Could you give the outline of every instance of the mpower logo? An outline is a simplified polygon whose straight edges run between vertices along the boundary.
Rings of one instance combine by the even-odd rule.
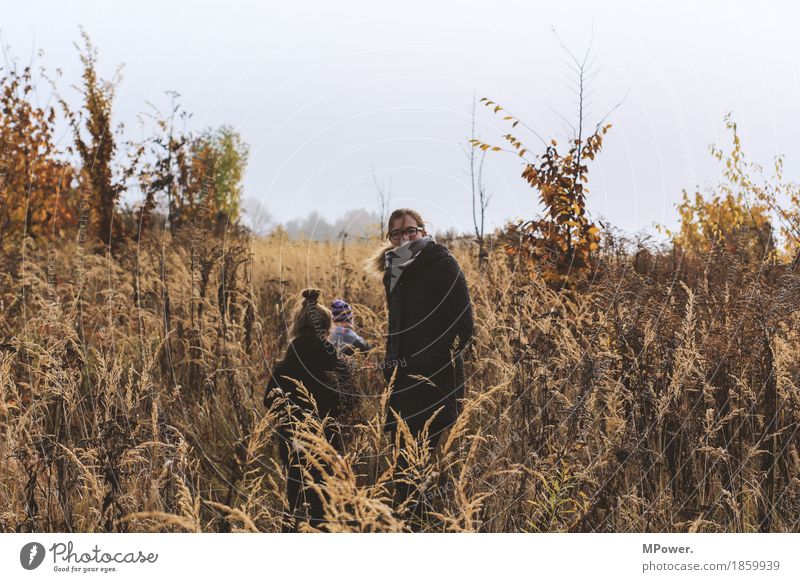
[[[20,562],[23,568],[27,570],[33,570],[40,566],[45,557],[45,549],[43,545],[37,542],[30,542],[23,546],[20,552]]]

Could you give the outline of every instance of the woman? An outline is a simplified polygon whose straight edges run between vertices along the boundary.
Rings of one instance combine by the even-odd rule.
[[[319,420],[329,416],[340,419],[351,414],[355,406],[352,380],[353,366],[352,359],[341,354],[330,340],[333,318],[330,310],[318,303],[320,293],[319,289],[307,289],[302,292],[303,301],[296,308],[290,333],[291,340],[284,358],[276,364],[266,391],[264,402],[268,409],[278,395],[285,395],[289,404],[289,411],[279,428],[281,461],[288,470],[287,481],[287,497],[289,509],[295,521],[288,527],[284,527],[284,531],[296,531],[298,521],[307,519],[316,528],[323,524],[323,504],[316,492],[304,486],[302,468],[306,466],[316,483],[322,483],[322,475],[319,470],[304,459],[301,451],[292,447],[292,424],[303,421],[304,415],[314,414],[314,410],[298,393],[297,381],[301,383],[314,398]],[[325,433],[328,441],[341,451],[343,447],[340,436],[329,423],[325,424]]]
[[[464,395],[464,365],[462,353],[473,337],[473,313],[465,277],[457,261],[444,245],[436,242],[426,231],[423,219],[415,210],[398,208],[388,219],[388,237],[392,245],[376,257],[376,267],[382,270],[388,308],[388,331],[383,372],[388,383],[396,372],[389,405],[401,416],[415,437],[421,432],[426,422],[436,413],[429,429],[429,446],[434,447],[443,431],[454,423],[460,412],[459,400]],[[385,428],[395,435],[396,421],[390,413]]]

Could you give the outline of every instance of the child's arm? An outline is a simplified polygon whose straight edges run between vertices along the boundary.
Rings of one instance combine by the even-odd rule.
[[[353,347],[362,352],[367,352],[372,349],[371,345],[359,335],[356,334],[356,339],[353,344]]]

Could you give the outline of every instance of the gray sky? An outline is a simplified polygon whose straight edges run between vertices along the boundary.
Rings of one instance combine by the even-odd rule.
[[[708,150],[709,143],[728,144],[723,115],[732,110],[748,157],[768,166],[775,154],[786,154],[785,176],[800,181],[800,37],[795,30],[800,10],[791,2],[509,2],[496,1],[314,2],[60,2],[0,2],[0,29],[13,54],[26,62],[34,48],[45,50],[43,65],[64,69],[60,92],[74,96],[68,85],[79,82],[79,60],[71,43],[79,39],[78,24],[85,26],[100,51],[100,70],[109,77],[119,63],[126,63],[115,109],[131,137],[137,137],[136,115],[148,100],[167,109],[166,89],[179,92],[196,128],[231,123],[252,147],[245,184],[246,196],[260,199],[279,221],[318,211],[333,221],[351,208],[377,209],[370,168],[383,180],[391,176],[394,205],[416,207],[436,228],[471,228],[471,212],[464,143],[469,130],[472,93],[492,98],[547,136],[565,133],[555,110],[573,119],[575,109],[552,26],[575,53],[583,53],[592,34],[599,72],[594,81],[588,119],[595,121],[624,97],[624,102],[607,120],[613,124],[599,158],[590,171],[590,210],[629,232],[651,228],[654,221],[673,226],[681,189],[714,184],[720,173]],[[486,184],[493,197],[489,211],[489,226],[537,212],[536,194],[521,180],[519,159],[498,152],[487,159]],[[487,110],[480,110],[478,129],[484,141],[498,142],[509,126]],[[518,131],[535,152],[539,140]]]

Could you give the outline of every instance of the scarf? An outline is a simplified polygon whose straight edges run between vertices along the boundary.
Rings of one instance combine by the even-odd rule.
[[[419,239],[407,241],[399,246],[386,251],[385,256],[385,269],[391,271],[390,288],[390,294],[393,290],[395,285],[406,268],[414,261],[421,250],[428,245],[436,242],[431,235],[427,235]]]

